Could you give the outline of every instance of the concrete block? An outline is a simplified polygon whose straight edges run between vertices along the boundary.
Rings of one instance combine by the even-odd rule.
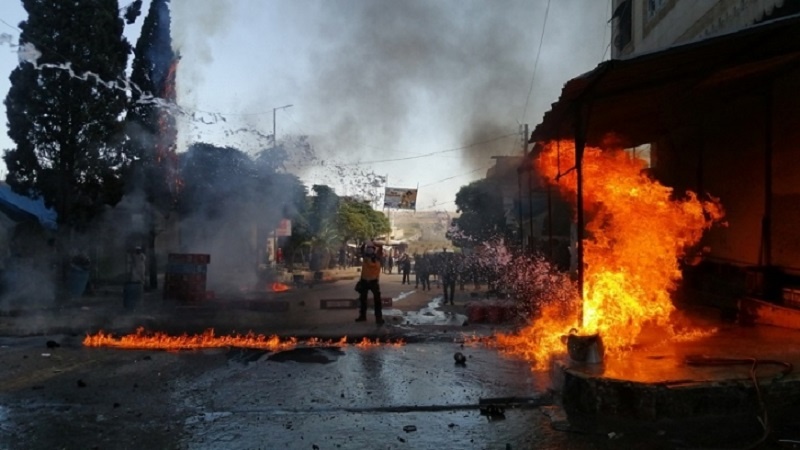
[[[320,299],[320,309],[358,309],[359,305],[358,299],[338,299]],[[393,301],[391,297],[382,297],[382,306],[390,308],[393,306]],[[373,298],[368,298],[368,305],[373,307]]]

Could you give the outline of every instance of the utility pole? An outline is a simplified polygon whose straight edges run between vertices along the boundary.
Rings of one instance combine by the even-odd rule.
[[[288,104],[280,107],[273,108],[273,132],[272,147],[273,149],[277,147],[276,122],[276,114],[277,110],[286,109],[293,106],[292,104]],[[278,245],[278,240],[277,229],[273,229],[273,256],[272,261],[273,265],[277,268]]]

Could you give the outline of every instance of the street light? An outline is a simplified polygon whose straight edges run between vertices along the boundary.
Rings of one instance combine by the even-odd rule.
[[[277,144],[276,133],[276,112],[277,110],[286,109],[293,106],[292,104],[289,104],[284,106],[273,108],[273,148],[275,148]]]

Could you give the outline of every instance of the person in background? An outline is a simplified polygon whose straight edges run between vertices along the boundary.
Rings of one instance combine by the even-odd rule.
[[[448,252],[444,249],[441,255],[441,277],[444,293],[444,301],[446,305],[449,302],[452,306],[454,303],[454,296],[457,274],[457,264],[454,253]]]
[[[361,276],[356,286],[356,290],[359,294],[359,315],[355,320],[358,322],[366,321],[368,294],[372,291],[376,324],[383,325],[381,294],[379,280],[382,269],[381,264],[383,257],[383,247],[371,241],[369,241],[361,245],[360,251],[362,258]]]
[[[388,268],[388,274],[392,274],[393,270],[394,263],[394,259],[392,255],[390,254],[388,257],[388,265],[387,270]]]
[[[418,259],[418,261],[415,266],[415,271],[417,274],[417,278],[422,285],[422,289],[423,291],[427,290],[430,291],[430,268],[431,264],[429,256],[422,254]]]
[[[137,282],[144,285],[146,277],[146,258],[141,246],[136,248],[131,252],[129,260],[129,282]]]
[[[410,284],[411,260],[412,259],[405,252],[401,257],[400,268],[402,272],[402,280],[401,284]]]

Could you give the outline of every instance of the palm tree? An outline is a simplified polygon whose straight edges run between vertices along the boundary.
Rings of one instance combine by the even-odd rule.
[[[331,260],[338,250],[341,245],[342,240],[336,227],[329,222],[324,222],[318,233],[311,240],[310,245],[312,252],[317,254],[319,258],[319,265],[322,270],[330,267]]]

